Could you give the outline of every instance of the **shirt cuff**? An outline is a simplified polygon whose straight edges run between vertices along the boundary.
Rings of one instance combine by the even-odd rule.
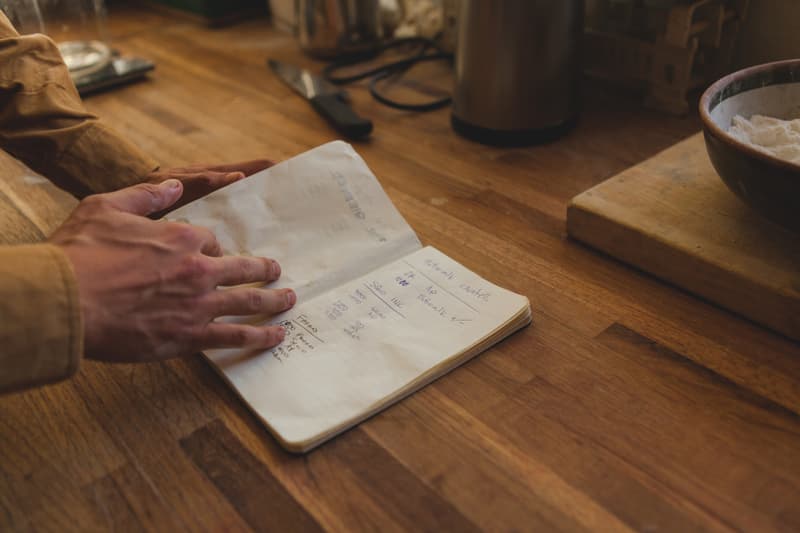
[[[112,129],[99,121],[91,124],[61,155],[56,164],[60,170],[73,177],[93,193],[108,192],[143,182],[150,172],[159,168],[157,162],[132,143],[123,138]]]
[[[0,247],[0,316],[4,317],[0,325],[0,391],[15,390],[57,381],[73,375],[79,367],[83,349],[83,328],[77,284],[71,264],[65,254],[55,246],[47,244]]]

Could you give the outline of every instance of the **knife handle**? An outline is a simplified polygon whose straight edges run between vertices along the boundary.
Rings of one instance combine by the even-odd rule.
[[[310,102],[314,109],[338,130],[342,134],[347,137],[352,139],[356,139],[368,136],[371,132],[373,128],[372,122],[357,115],[346,102],[343,101],[338,94],[321,94],[311,98]]]

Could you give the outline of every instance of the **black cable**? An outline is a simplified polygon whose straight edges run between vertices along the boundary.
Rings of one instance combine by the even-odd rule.
[[[410,111],[429,111],[450,105],[450,96],[422,104],[413,104],[398,102],[380,94],[377,88],[378,83],[391,77],[399,77],[413,66],[422,62],[445,60],[452,63],[453,54],[444,52],[433,40],[419,37],[395,39],[382,44],[365,54],[343,57],[326,66],[323,70],[323,76],[333,84],[342,85],[370,78],[369,87],[370,94],[379,102],[393,108]],[[419,45],[420,49],[411,57],[389,63],[348,76],[335,76],[336,71],[374,59],[389,49],[401,47],[409,45]],[[432,48],[434,53],[428,53]]]

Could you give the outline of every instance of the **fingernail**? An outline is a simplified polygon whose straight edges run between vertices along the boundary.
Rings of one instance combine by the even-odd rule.
[[[278,278],[281,274],[281,268],[277,261],[272,260],[271,269],[272,275],[274,278]]]
[[[175,179],[168,179],[163,182],[162,185],[170,189],[175,190],[181,187],[181,183],[179,180]]]
[[[230,181],[237,181],[245,177],[245,174],[241,172],[231,172],[226,175],[226,179]]]
[[[285,338],[285,328],[281,325],[278,329],[277,334],[277,338],[278,342],[282,342]]]
[[[296,295],[294,291],[290,289],[291,290],[287,290],[286,294],[286,298],[287,306],[291,307],[292,306],[296,303]]]

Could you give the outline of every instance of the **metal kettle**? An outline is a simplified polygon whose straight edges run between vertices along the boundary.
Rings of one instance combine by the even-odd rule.
[[[498,145],[527,144],[550,140],[565,132],[576,122],[580,103],[581,56],[583,33],[584,0],[461,0],[455,56],[455,83],[451,123],[456,132],[483,143]]]
[[[381,41],[383,34],[379,0],[297,0],[298,20],[298,36],[301,47],[307,52],[317,57],[330,58],[369,50]]]

